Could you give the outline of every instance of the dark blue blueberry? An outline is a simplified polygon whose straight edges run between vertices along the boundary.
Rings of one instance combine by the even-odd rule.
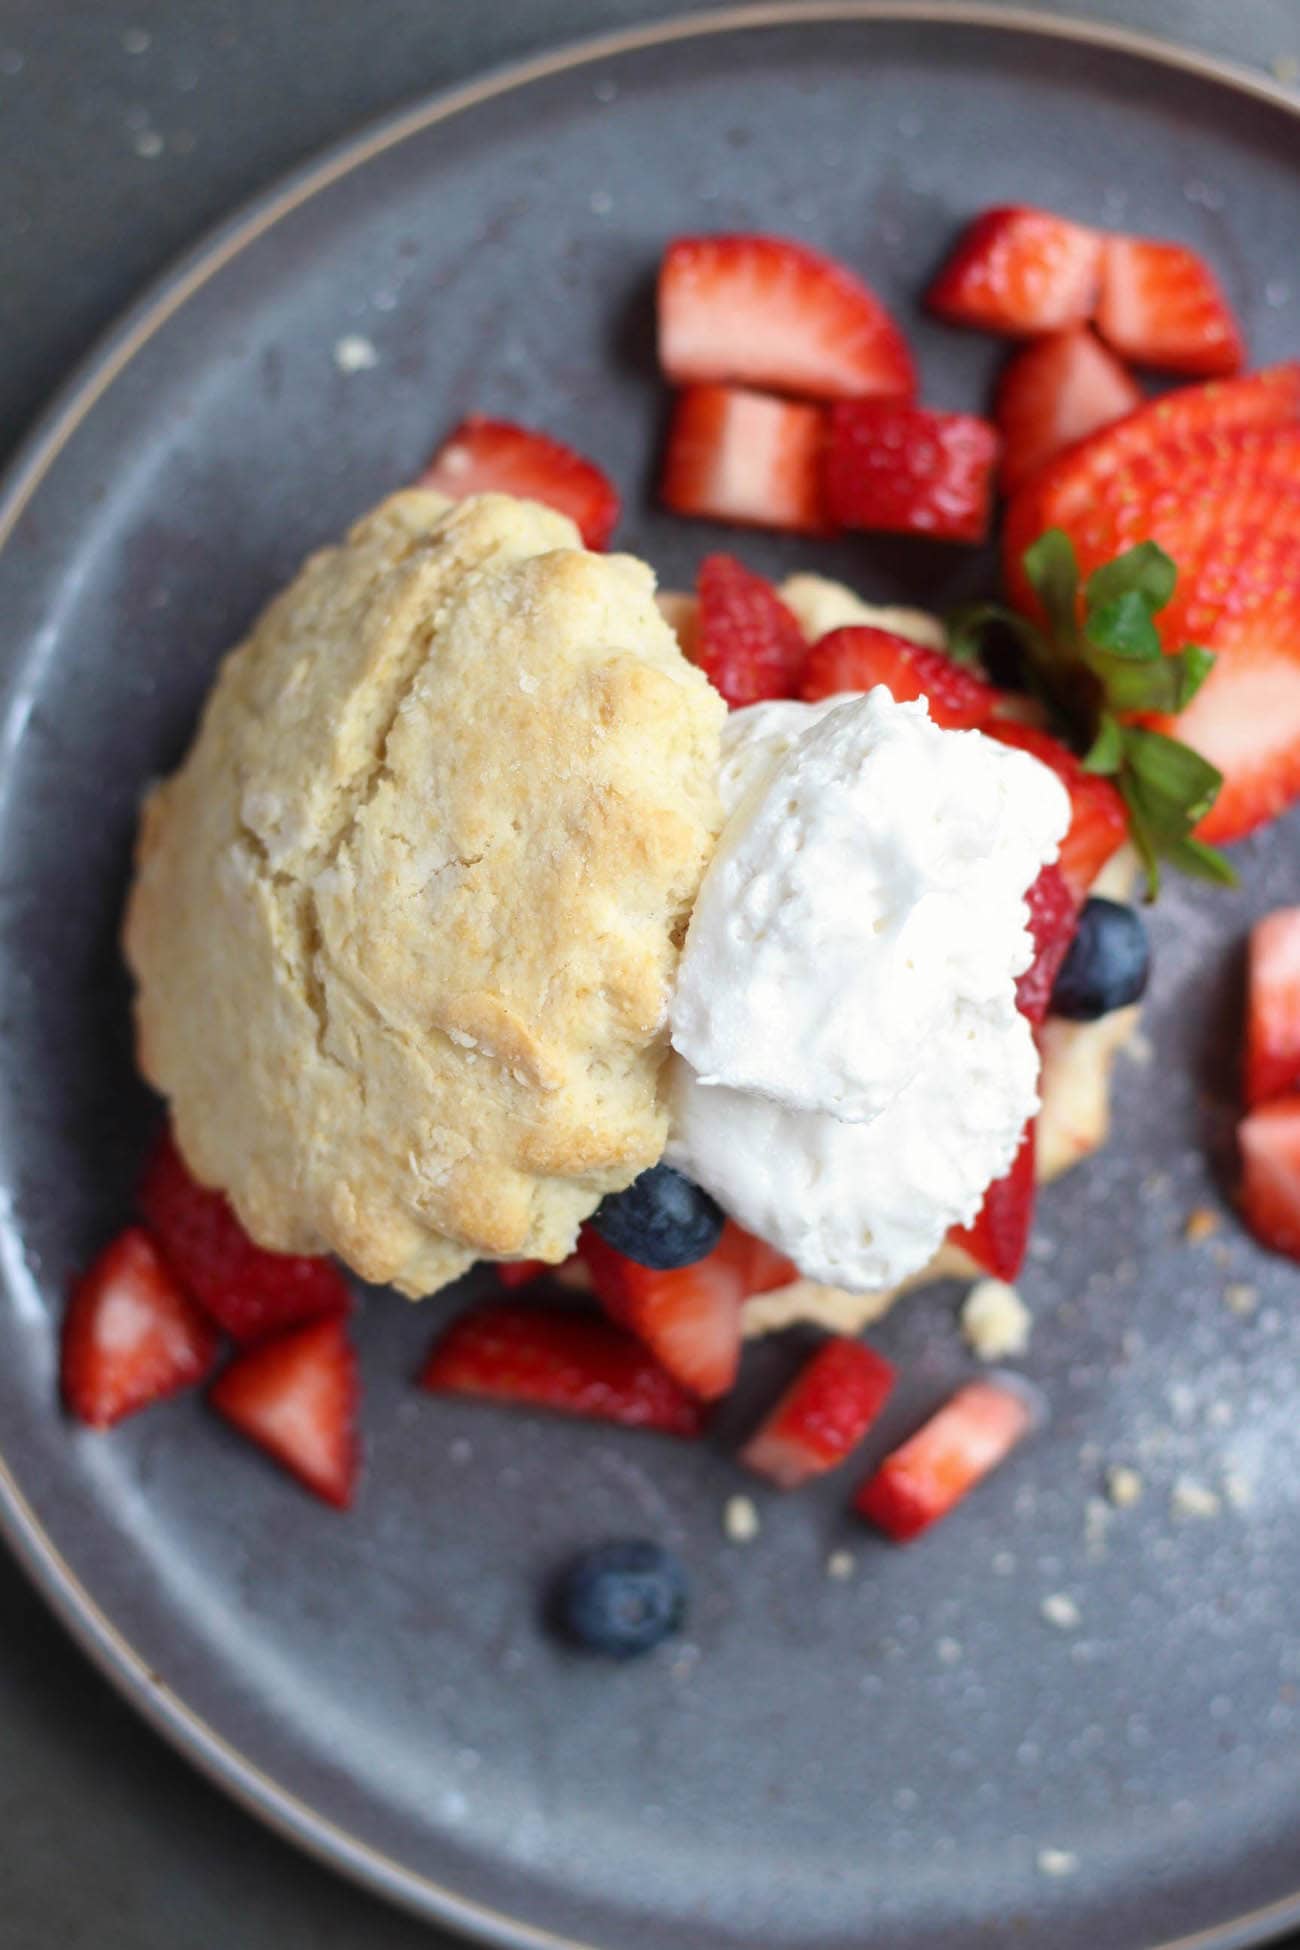
[[[598,1546],[579,1557],[560,1578],[554,1597],[554,1621],[563,1635],[579,1648],[616,1659],[627,1659],[645,1654],[680,1627],[685,1617],[687,1594],[685,1573],[677,1558],[660,1546],[647,1540],[626,1540]]]
[[[718,1242],[725,1222],[722,1210],[707,1193],[668,1165],[660,1163],[643,1172],[626,1190],[606,1197],[588,1222],[609,1244],[626,1257],[654,1270],[668,1270],[688,1265],[706,1256]]]
[[[1083,906],[1078,930],[1058,975],[1051,998],[1051,1013],[1075,1021],[1092,1021],[1138,1000],[1146,989],[1150,967],[1150,953],[1145,925],[1137,909],[1102,898],[1091,898]]]

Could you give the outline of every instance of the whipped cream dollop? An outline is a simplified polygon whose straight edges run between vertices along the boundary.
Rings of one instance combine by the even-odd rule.
[[[988,1184],[1007,1171],[1037,1100],[1038,1059],[1030,1027],[1015,1007],[1015,980],[1033,958],[1025,894],[1064,836],[1070,809],[1062,784],[1035,758],[976,733],[936,728],[922,702],[898,704],[883,687],[809,704],[776,701],[733,712],[724,730],[720,786],[726,822],[692,915],[671,1005],[671,1159],[744,1225],[788,1254],[805,1276],[858,1291],[893,1285],[926,1264],[950,1227],[974,1218]]]

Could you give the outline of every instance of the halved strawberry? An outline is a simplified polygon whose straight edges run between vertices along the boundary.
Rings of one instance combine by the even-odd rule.
[[[1084,326],[1076,326],[1036,340],[1015,351],[999,379],[993,416],[1004,441],[999,483],[1008,494],[1062,449],[1118,419],[1141,403],[1141,389],[1123,364]]]
[[[1246,1105],[1256,1107],[1285,1093],[1300,1090],[1300,907],[1289,907],[1267,914],[1250,930],[1244,1078]]]
[[[740,1453],[741,1463],[788,1490],[841,1464],[856,1447],[876,1420],[894,1386],[895,1372],[890,1363],[858,1340],[836,1336],[822,1342]]]
[[[595,1295],[612,1319],[635,1334],[679,1383],[695,1395],[708,1401],[727,1392],[734,1382],[739,1362],[741,1333],[740,1306],[745,1294],[740,1269],[718,1250],[691,1265],[668,1271],[653,1271],[623,1256],[587,1227],[580,1236],[579,1247],[590,1271]]]
[[[678,514],[813,534],[825,532],[820,466],[826,419],[822,408],[727,385],[696,385],[680,391],[673,410],[660,485],[663,504]]]
[[[62,1390],[67,1407],[83,1421],[100,1430],[203,1379],[215,1359],[219,1339],[214,1329],[183,1293],[145,1230],[134,1226],[124,1231],[102,1252],[74,1287],[63,1328],[61,1366]]]
[[[896,324],[869,288],[843,265],[804,244],[765,235],[726,235],[678,238],[664,254],[658,284],[659,361],[668,378],[677,383],[733,381],[805,397],[834,399],[878,395],[910,397],[916,387],[910,350]]]
[[[1006,1175],[989,1186],[979,1213],[969,1227],[952,1227],[947,1242],[968,1254],[982,1270],[1003,1281],[1013,1281],[1023,1266],[1033,1222],[1037,1188],[1035,1170],[1035,1125],[1033,1119],[1027,1124],[1015,1157]]]
[[[312,1321],[242,1353],[222,1372],[208,1394],[212,1406],[230,1423],[272,1456],[324,1501],[342,1510],[352,1503],[359,1460],[356,1422],[360,1386],[356,1358],[342,1320],[332,1318]]]
[[[849,625],[830,632],[811,647],[804,673],[801,696],[811,702],[846,691],[867,691],[882,684],[899,703],[925,698],[932,721],[945,729],[974,729],[987,723],[998,701],[998,694],[991,686],[944,654],[873,626]]]
[[[1096,311],[1097,330],[1119,353],[1143,365],[1195,375],[1226,376],[1238,372],[1245,358],[1243,334],[1210,267],[1196,252],[1180,244],[1128,237],[1107,238],[1102,259],[1101,289]]]
[[[807,655],[807,642],[794,616],[769,582],[726,554],[706,556],[699,569],[695,650],[697,663],[733,709],[767,699],[797,697]]]
[[[990,1379],[970,1383],[958,1391],[912,1438],[891,1454],[855,1497],[855,1510],[898,1543],[910,1541],[943,1517],[998,1465],[1035,1424],[1036,1411],[1028,1389]]]
[[[1080,905],[1086,899],[1098,874],[1128,837],[1129,827],[1123,801],[1112,780],[1087,772],[1075,756],[1060,741],[1038,728],[1000,718],[985,726],[986,734],[1005,744],[1027,752],[1054,771],[1066,789],[1071,802],[1071,823],[1061,846],[1057,864],[1067,886]]]
[[[1287,362],[1245,377],[1185,387],[1135,409],[1123,419],[1075,444],[1040,470],[1015,493],[1008,508],[1003,533],[1003,570],[1011,599],[1032,614],[1038,609],[1023,569],[1023,553],[1047,528],[1062,527],[1072,534],[1094,505],[1112,475],[1135,462],[1145,461],[1161,449],[1204,436],[1216,441],[1251,428],[1284,427],[1300,419],[1300,362]]]
[[[1300,1096],[1290,1095],[1254,1108],[1237,1126],[1243,1174],[1239,1199],[1246,1224],[1262,1245],[1300,1260]]]
[[[1214,843],[1236,840],[1277,815],[1300,795],[1300,586],[1300,554],[1290,575],[1271,590],[1263,590],[1244,608],[1227,610],[1203,639],[1216,654],[1216,665],[1188,708],[1174,718],[1153,721],[1201,753],[1224,774],[1224,783],[1212,808],[1196,830],[1200,838]]]
[[[138,1196],[142,1216],[174,1274],[207,1314],[235,1340],[249,1343],[307,1319],[348,1313],[352,1297],[342,1275],[332,1262],[322,1258],[274,1253],[253,1244],[221,1193],[199,1185],[190,1174],[169,1131],[162,1134],[146,1168]]]
[[[687,1393],[634,1336],[590,1311],[530,1308],[498,1301],[478,1308],[456,1319],[437,1341],[421,1374],[420,1385],[428,1390],[528,1405],[578,1417],[652,1429],[686,1438],[700,1433],[705,1415],[700,1402]]]
[[[573,519],[588,549],[605,550],[620,513],[619,493],[598,466],[551,436],[505,421],[473,414],[465,419],[439,448],[417,482],[457,500],[485,492],[499,492],[544,503]]]
[[[943,539],[980,543],[987,533],[999,436],[988,422],[969,414],[936,412],[897,401],[873,400],[839,404],[831,409],[822,480],[829,519],[842,527],[921,534]]]
[[[1044,867],[1026,895],[1030,931],[1034,941],[1034,960],[1016,982],[1016,1003],[1021,1013],[1036,1027],[1043,1023],[1048,1013],[1056,979],[1077,931],[1081,904],[1056,863]]]
[[[1035,336],[1086,320],[1093,310],[1100,273],[1102,242],[1099,233],[1047,211],[1021,206],[990,209],[970,223],[926,295],[927,307],[950,322],[1018,336]]]

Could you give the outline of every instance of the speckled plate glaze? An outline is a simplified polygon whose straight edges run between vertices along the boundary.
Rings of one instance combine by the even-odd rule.
[[[564,54],[409,112],[308,170],[209,241],[138,308],[70,389],[12,477],[0,514],[4,769],[0,779],[0,1252],[3,1256],[0,1508],[8,1537],[68,1625],[146,1715],[259,1815],[372,1887],[494,1943],[652,1950],[967,1950],[1014,1941],[1069,1950],[1253,1944],[1300,1915],[1298,1274],[1251,1249],[1225,1206],[1243,934],[1253,914],[1296,894],[1296,820],[1242,848],[1239,895],[1173,890],[1153,922],[1158,961],[1145,1059],[1120,1069],[1115,1145],[1047,1197],[1025,1292],[1037,1319],[1027,1366],[1052,1400],[1052,1426],[939,1534],[900,1554],[845,1516],[846,1482],[787,1501],[757,1492],[762,1535],[742,1547],[723,1538],[732,1438],[799,1356],[798,1336],[758,1349],[714,1439],[697,1449],[421,1398],[409,1379],[439,1312],[371,1295],[361,1328],[370,1463],[350,1520],[317,1507],[188,1399],[103,1438],[70,1429],[56,1407],[56,1330],[68,1277],[122,1216],[152,1108],[133,1078],[116,930],[139,791],[181,753],[217,657],[303,554],[416,469],[441,431],[469,407],[532,418],[596,454],[628,490],[623,540],[681,581],[722,534],[657,516],[647,493],[665,397],[653,371],[650,284],[663,239],[679,230],[758,226],[797,232],[857,263],[909,323],[931,400],[952,407],[983,399],[997,349],[920,320],[914,297],[965,215],[1027,196],[1087,220],[1186,237],[1219,264],[1261,361],[1299,349],[1297,114],[1267,85],[1107,33],[977,12],[805,6],[699,18]],[[537,1627],[543,1578],[578,1543],[627,1531],[658,1534],[687,1557],[696,1595],[689,1635],[651,1662],[615,1672],[561,1656]],[[990,563],[923,544],[808,545],[753,537],[745,551],[765,570],[822,565],[881,597],[943,603],[986,585]],[[877,1445],[888,1445],[970,1370],[947,1290],[907,1304],[877,1335],[907,1377]],[[1099,1500],[1109,1464],[1140,1469],[1142,1501],[1120,1512]],[[373,363],[345,372],[335,350],[350,335],[373,347]],[[1182,1236],[1196,1207],[1222,1215],[1208,1241]],[[828,1554],[848,1550],[853,1576],[828,1578]]]

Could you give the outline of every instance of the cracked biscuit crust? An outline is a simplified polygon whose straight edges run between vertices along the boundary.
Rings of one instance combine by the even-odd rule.
[[[493,494],[455,504],[416,489],[385,501],[338,546],[314,556],[223,666],[189,757],[145,805],[125,932],[143,1072],[170,1100],[180,1146],[199,1178],[226,1191],[255,1240],[285,1252],[335,1251],[364,1277],[418,1295],[436,1290],[482,1255],[562,1260],[595,1203],[660,1157],[668,1121],[657,1087],[666,1045],[666,1000],[687,918],[720,822],[714,783],[724,706],[656,614],[651,571],[631,558],[589,555],[565,516]]]

